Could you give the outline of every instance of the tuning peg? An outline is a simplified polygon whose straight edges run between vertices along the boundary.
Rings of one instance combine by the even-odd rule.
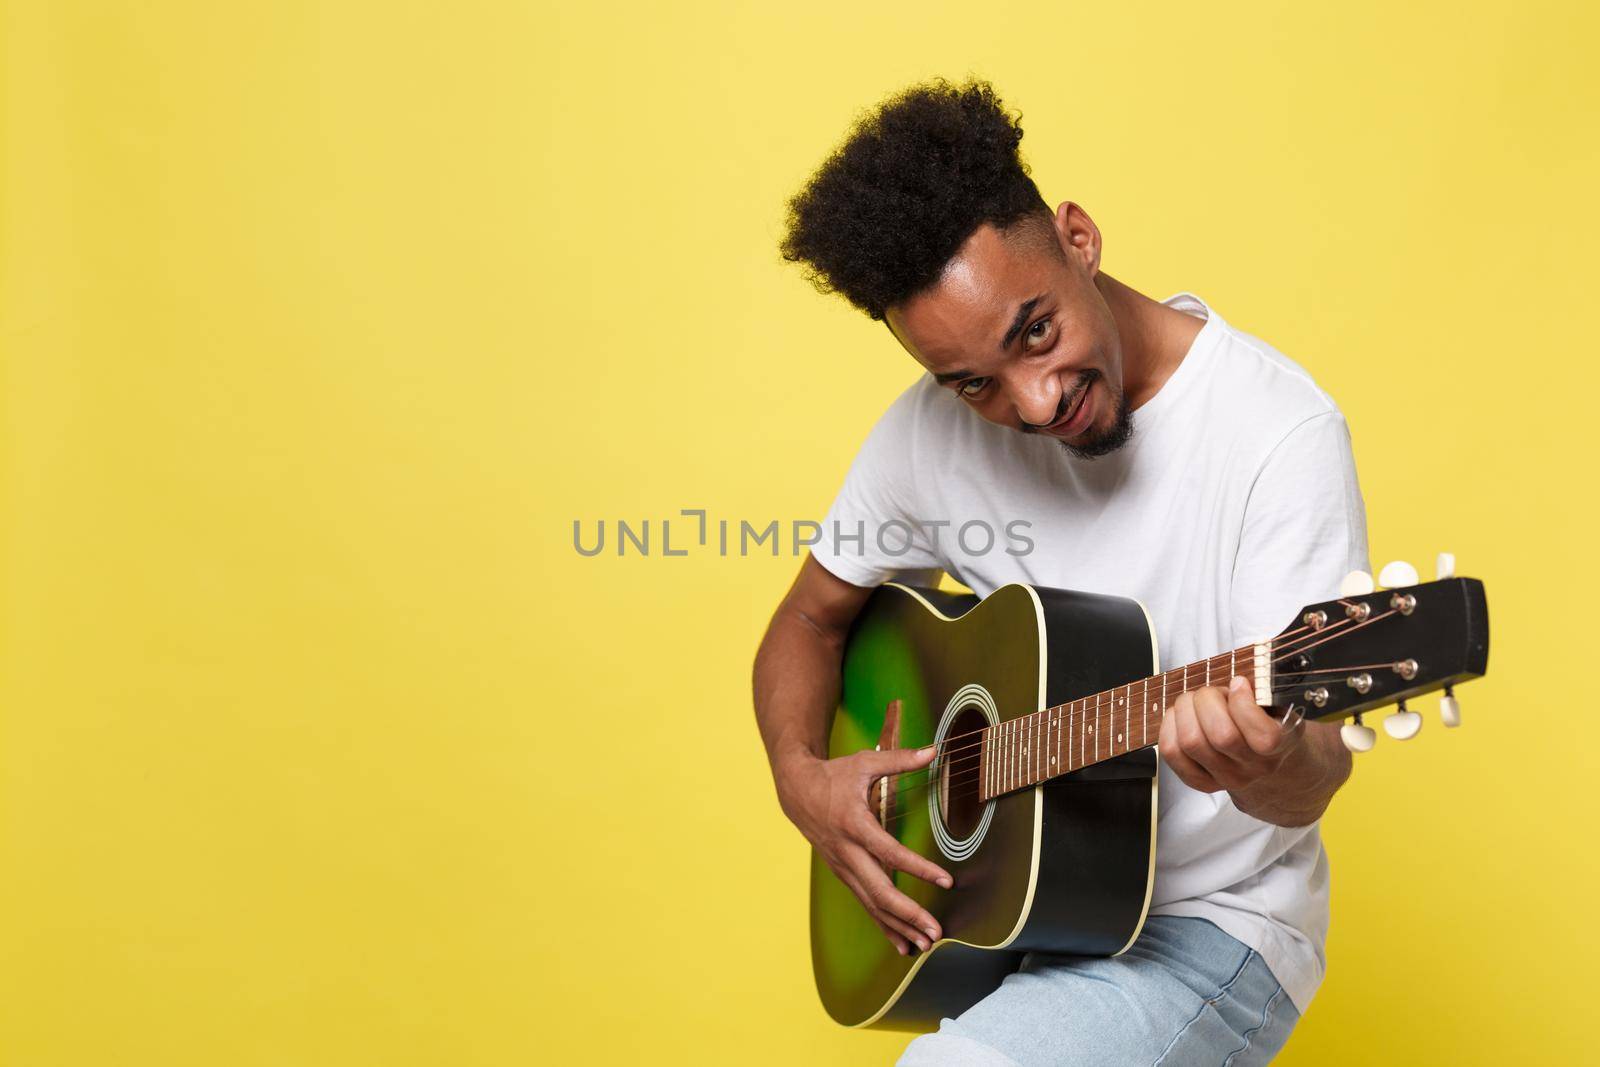
[[[1386,564],[1379,573],[1378,580],[1385,588],[1396,588],[1416,585],[1419,581],[1419,577],[1415,567],[1404,561],[1397,560]]]
[[[1384,723],[1385,732],[1397,740],[1408,740],[1416,736],[1422,725],[1422,716],[1418,713],[1407,709],[1404,701],[1400,701],[1395,712],[1386,717]]]
[[[1340,582],[1339,592],[1340,597],[1352,597],[1364,595],[1373,592],[1375,588],[1373,577],[1368,573],[1362,570],[1355,570],[1348,573]]]
[[[1442,580],[1454,577],[1456,560],[1454,554],[1442,552],[1437,555],[1436,564],[1436,580]]]
[[[1376,732],[1363,724],[1361,714],[1356,714],[1353,722],[1341,726],[1340,733],[1342,741],[1350,751],[1359,753],[1369,751],[1374,747],[1376,740]]]
[[[1452,687],[1446,687],[1443,696],[1440,701],[1440,714],[1443,725],[1450,728],[1458,727],[1461,721],[1459,704],[1454,696]]]

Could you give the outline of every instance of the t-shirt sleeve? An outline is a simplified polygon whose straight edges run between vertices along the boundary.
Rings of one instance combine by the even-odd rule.
[[[1285,435],[1263,463],[1248,496],[1238,552],[1233,569],[1230,603],[1234,645],[1264,640],[1280,632],[1304,605],[1337,597],[1341,578],[1354,569],[1370,570],[1364,502],[1358,484],[1347,421],[1336,409],[1306,418]]]
[[[856,586],[872,587],[894,578],[932,586],[944,568],[929,536],[929,528],[917,521],[925,512],[915,475],[921,382],[906,390],[880,417],[858,451],[811,547],[813,557],[832,574]]]

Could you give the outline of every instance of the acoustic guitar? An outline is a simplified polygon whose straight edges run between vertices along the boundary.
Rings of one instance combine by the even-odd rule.
[[[1489,634],[1485,588],[1477,579],[1452,576],[1453,559],[1441,555],[1441,577],[1423,585],[1403,562],[1383,569],[1383,591],[1361,571],[1345,578],[1339,598],[1307,606],[1276,637],[1162,672],[1150,617],[1136,600],[1018,584],[1002,586],[985,599],[890,583],[874,591],[852,628],[844,654],[842,696],[830,730],[829,756],[877,748],[939,746],[930,767],[878,780],[868,798],[880,823],[904,845],[941,863],[955,879],[949,891],[899,872],[895,884],[939,919],[944,936],[924,952],[901,957],[849,890],[814,853],[810,873],[811,944],[816,983],[826,1011],[842,1025],[926,1030],[990,993],[1029,951],[1116,956],[1137,939],[1148,910],[1155,864],[1158,736],[1163,714],[1182,693],[1242,676],[1253,682],[1255,700],[1278,716],[1352,719],[1341,734],[1355,751],[1371,748],[1376,735],[1362,713],[1398,702],[1382,725],[1396,739],[1415,737],[1423,720],[1406,702],[1442,688],[1440,711],[1446,727],[1461,721],[1452,687],[1486,672]]]

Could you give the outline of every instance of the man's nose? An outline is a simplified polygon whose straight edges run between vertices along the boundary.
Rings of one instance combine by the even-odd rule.
[[[1061,415],[1060,407],[1063,395],[1058,379],[1054,374],[1041,373],[1011,382],[1012,401],[1019,418],[1023,421],[1041,427],[1052,423]]]

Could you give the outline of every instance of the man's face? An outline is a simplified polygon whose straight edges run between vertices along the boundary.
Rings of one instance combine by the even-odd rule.
[[[1132,431],[1123,384],[1123,354],[1115,321],[1093,279],[1099,264],[1099,233],[1079,207],[1064,203],[1051,225],[1015,224],[1005,233],[986,223],[968,238],[933,285],[885,312],[889,328],[916,360],[987,420],[1025,432],[1053,435],[1071,453],[1086,457],[1101,455],[1123,445]]]

